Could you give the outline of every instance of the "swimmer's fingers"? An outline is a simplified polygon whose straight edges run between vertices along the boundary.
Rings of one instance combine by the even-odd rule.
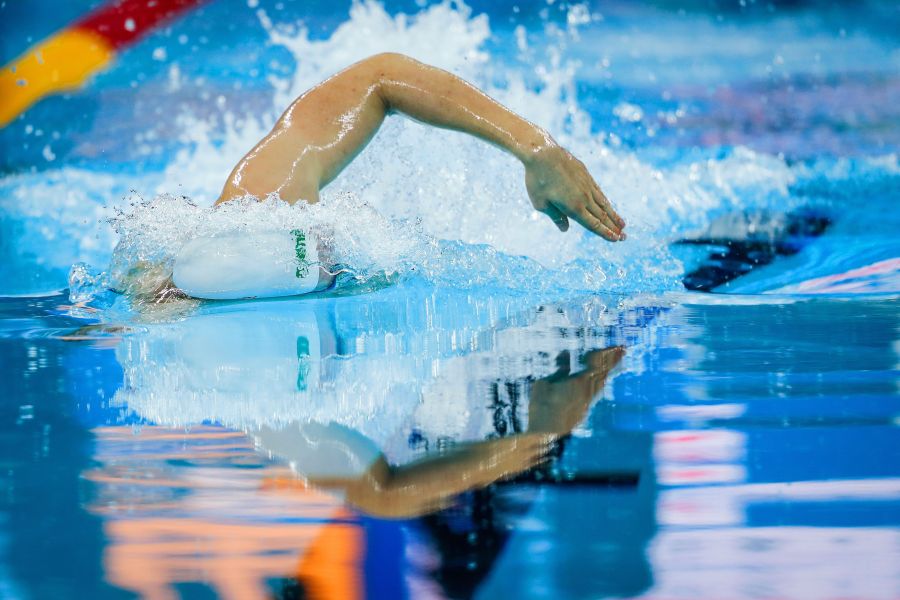
[[[538,210],[549,217],[559,229],[560,231],[564,232],[568,230],[569,226],[568,218],[558,209],[552,204],[548,203],[545,207]]]
[[[624,220],[614,209],[608,199],[597,184],[592,179],[591,183],[592,197],[597,206],[602,209],[615,224],[620,231],[626,224]]]
[[[588,186],[590,197],[590,206],[592,214],[603,221],[610,229],[619,234],[621,239],[625,239],[621,229],[625,226],[625,221],[618,215],[605,195],[593,179],[591,177],[588,182]]]
[[[624,239],[624,234],[619,226],[615,223],[613,221],[609,215],[590,198],[585,205],[586,210],[594,217],[604,224],[604,226],[616,236],[616,240]]]
[[[587,210],[586,205],[582,204],[582,206],[575,208],[569,208],[566,215],[574,219],[585,228],[609,241],[620,241],[620,234],[615,232],[611,229],[602,221],[596,217]]]

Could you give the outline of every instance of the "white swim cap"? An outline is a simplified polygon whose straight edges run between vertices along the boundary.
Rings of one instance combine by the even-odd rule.
[[[192,240],[183,246],[175,258],[173,281],[184,293],[195,298],[214,299],[237,299],[274,297],[304,294],[315,290],[319,277],[317,240],[312,234],[298,230],[254,233],[231,233]]]

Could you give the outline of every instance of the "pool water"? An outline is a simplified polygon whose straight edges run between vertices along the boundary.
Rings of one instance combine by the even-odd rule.
[[[260,2],[214,1],[128,50],[84,91],[45,100],[0,133],[0,445],[0,598],[208,597],[419,598],[895,598],[900,596],[900,216],[899,13],[894,3],[578,3]],[[265,131],[290,98],[353,60],[384,49],[402,51],[466,76],[550,131],[584,161],[629,223],[629,242],[611,245],[573,230],[563,236],[527,204],[519,167],[491,147],[396,118],[310,210],[269,203],[208,211],[230,167]],[[254,231],[305,223],[342,223],[333,233],[353,276],[334,293],[269,301],[144,303],[108,289],[118,267],[167,259],[189,238],[211,231]],[[2,20],[18,24],[0,45],[3,61],[98,3],[80,0],[56,12],[0,3]]]

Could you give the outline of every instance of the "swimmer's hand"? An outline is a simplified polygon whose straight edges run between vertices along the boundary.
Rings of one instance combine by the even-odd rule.
[[[551,144],[543,147],[523,161],[526,168],[526,187],[534,208],[548,216],[562,232],[567,231],[569,226],[568,219],[573,219],[590,231],[610,241],[624,240],[626,236],[622,230],[626,223],[615,211],[587,170],[584,164],[558,145]]]

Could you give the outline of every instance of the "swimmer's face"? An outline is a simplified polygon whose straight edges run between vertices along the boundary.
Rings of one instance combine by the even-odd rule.
[[[139,261],[130,267],[118,280],[114,286],[115,290],[132,297],[153,302],[162,302],[186,296],[174,284],[172,278],[172,270],[163,264],[144,261]]]

